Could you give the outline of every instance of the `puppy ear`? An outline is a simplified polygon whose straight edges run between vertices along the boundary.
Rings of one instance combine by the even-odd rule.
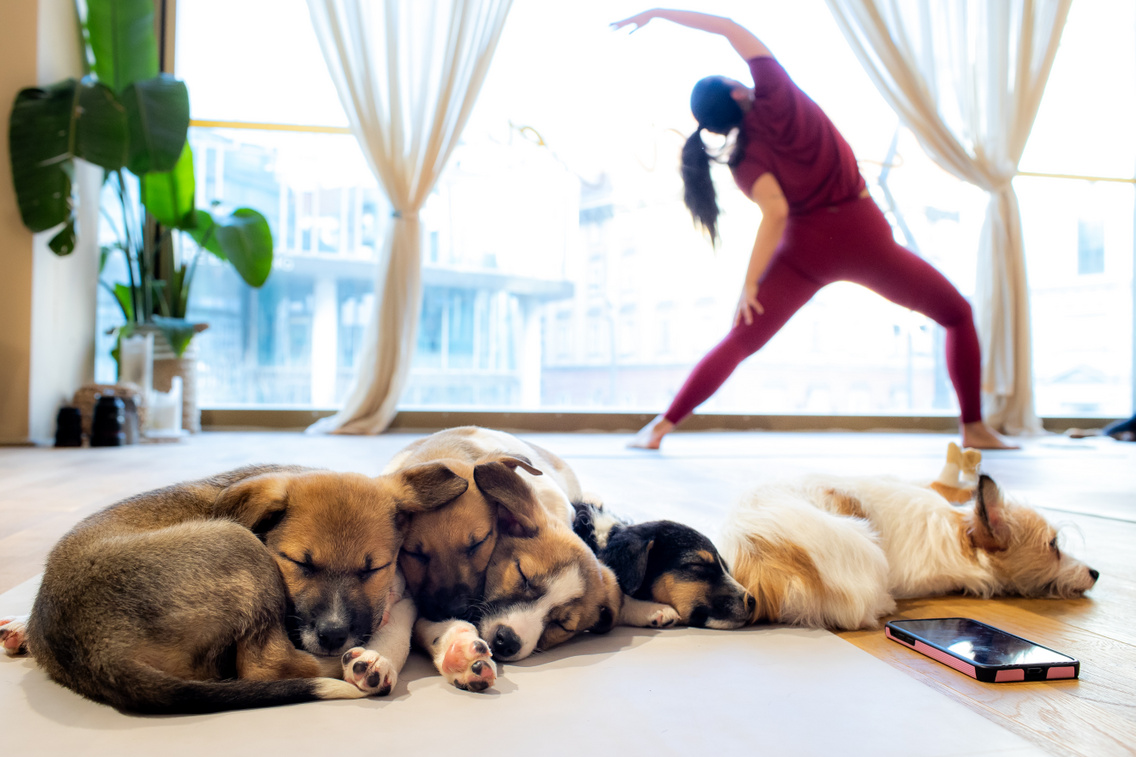
[[[497,506],[498,529],[502,534],[527,538],[535,536],[543,523],[542,509],[531,486],[516,473],[514,467],[501,460],[480,463],[474,467],[473,479],[485,498]]]
[[[1005,550],[1009,543],[1010,529],[1005,516],[1005,505],[1001,491],[992,478],[984,474],[979,477],[975,503],[975,521],[972,525],[969,532],[972,543],[977,548],[992,552]]]
[[[412,514],[435,509],[454,500],[468,489],[469,482],[442,463],[431,462],[405,468],[390,475],[399,479],[403,491],[398,500],[397,509],[400,514]]]
[[[240,481],[222,490],[213,504],[214,517],[232,519],[262,538],[282,520],[288,507],[288,485],[292,476],[285,474],[264,474]]]
[[[623,592],[632,596],[640,588],[646,576],[648,556],[654,542],[640,533],[641,529],[630,527],[616,531],[612,534],[600,556],[603,563],[612,569]]]
[[[518,466],[522,468],[532,475],[537,476],[543,475],[542,471],[532,465],[531,461],[526,457],[522,455],[513,455],[499,454],[479,460],[478,464],[493,462],[499,462],[514,471]]]

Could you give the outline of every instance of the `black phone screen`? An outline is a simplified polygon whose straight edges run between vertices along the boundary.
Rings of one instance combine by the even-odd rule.
[[[966,618],[942,618],[937,619],[892,621],[892,625],[915,636],[928,643],[949,651],[978,665],[1000,666],[1011,665],[1036,665],[1074,663],[1074,659],[995,628]]]

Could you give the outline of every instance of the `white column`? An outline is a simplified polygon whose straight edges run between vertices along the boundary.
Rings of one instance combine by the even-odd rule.
[[[521,326],[518,343],[519,353],[517,357],[521,391],[521,408],[526,409],[539,409],[541,404],[542,346],[541,312],[542,308],[539,302],[525,298],[520,301]]]
[[[314,285],[314,309],[312,321],[311,350],[311,403],[318,407],[334,407],[338,351],[337,338],[338,332],[337,290],[335,277],[321,275],[316,278]]]

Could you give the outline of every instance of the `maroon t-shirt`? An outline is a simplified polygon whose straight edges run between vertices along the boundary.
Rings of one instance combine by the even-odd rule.
[[[795,85],[781,65],[771,56],[761,56],[748,61],[755,84],[754,104],[742,121],[746,139],[744,158],[732,170],[737,186],[750,197],[756,179],[765,173],[771,173],[779,182],[788,203],[791,214],[798,215],[856,198],[866,186],[852,150],[820,107]]]

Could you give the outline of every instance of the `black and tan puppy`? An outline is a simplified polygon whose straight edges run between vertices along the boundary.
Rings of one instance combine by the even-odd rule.
[[[629,524],[607,513],[601,505],[575,502],[574,530],[614,572],[625,595],[619,620],[623,625],[665,627],[677,624],[721,629],[740,627],[748,622],[756,601],[731,575],[727,566],[710,539],[690,526],[666,520]]]
[[[27,648],[52,679],[90,698],[127,710],[152,713],[205,712],[321,699],[354,698],[383,692],[365,675],[355,683],[324,676],[353,672],[354,657],[342,653],[367,642],[381,625],[397,590],[396,561],[409,515],[442,505],[464,492],[468,483],[441,464],[418,466],[379,478],[279,466],[248,467],[199,481],[180,484],[129,498],[83,520],[52,549],[25,631]],[[2,626],[10,643],[16,625]]]

